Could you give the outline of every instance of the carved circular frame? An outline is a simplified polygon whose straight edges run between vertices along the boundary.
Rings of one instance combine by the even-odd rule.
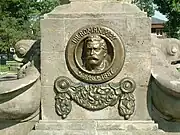
[[[81,28],[74,33],[69,40],[66,49],[66,60],[67,66],[70,71],[73,75],[76,78],[84,82],[89,83],[95,84],[102,83],[106,82],[114,78],[121,70],[123,66],[125,57],[125,52],[123,43],[119,36],[111,29],[105,26],[99,25],[88,25],[86,26]],[[109,56],[111,57],[111,61],[107,68],[104,69],[106,70],[94,72],[90,71],[89,71],[82,66],[82,63],[80,58],[82,57],[83,45],[84,41],[87,37],[92,35],[97,35],[104,39],[107,45],[108,51]]]

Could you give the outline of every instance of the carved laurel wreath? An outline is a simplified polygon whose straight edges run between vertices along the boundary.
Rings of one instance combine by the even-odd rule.
[[[82,107],[86,109],[91,111],[95,111],[103,109],[109,106],[113,106],[119,101],[118,109],[120,116],[123,116],[126,120],[130,118],[130,115],[132,115],[135,109],[135,99],[133,93],[136,87],[134,80],[128,77],[121,80],[120,82],[116,83],[110,83],[103,85],[90,85],[79,83],[74,83],[68,78],[63,76],[59,76],[55,81],[54,87],[55,89],[56,94],[55,99],[55,109],[58,115],[62,117],[62,119],[65,119],[70,112],[71,112],[72,106],[71,102],[72,100]]]

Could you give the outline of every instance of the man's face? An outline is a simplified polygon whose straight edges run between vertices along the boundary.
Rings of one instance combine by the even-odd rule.
[[[97,66],[101,64],[103,60],[106,55],[106,50],[103,49],[100,45],[99,41],[89,41],[88,43],[87,41],[86,50],[87,48],[86,53],[86,59],[88,63],[88,64]]]

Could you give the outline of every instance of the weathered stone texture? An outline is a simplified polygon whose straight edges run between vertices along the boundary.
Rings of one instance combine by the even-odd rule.
[[[160,134],[168,135],[163,132],[164,131],[157,130],[157,124],[155,124],[151,121],[129,121],[109,120],[68,120],[60,121],[54,120],[56,121],[46,120],[42,120],[44,121],[40,121],[40,123],[35,126],[35,128],[36,130],[31,132],[29,135],[36,135],[39,133],[43,134],[44,135],[54,135],[58,134],[63,135],[117,135],[121,134],[124,135],[157,135],[155,134],[162,135]]]
[[[55,113],[55,94],[53,88],[54,83],[55,79],[59,76],[64,76],[69,77],[72,81],[77,82],[81,82],[72,76],[67,67],[65,57],[65,49],[70,38],[78,29],[83,27],[87,25],[102,25],[111,28],[121,39],[124,45],[126,54],[125,58],[124,65],[121,72],[113,79],[109,82],[119,82],[122,78],[127,77],[131,77],[135,80],[137,87],[135,91],[136,109],[134,114],[131,119],[134,120],[148,120],[150,119],[147,107],[148,107],[148,103],[146,99],[147,95],[147,86],[149,81],[151,64],[150,51],[151,44],[150,29],[150,19],[134,5],[124,4],[120,4],[117,2],[108,3],[104,2],[89,3],[87,2],[72,2],[71,4],[65,5],[58,7],[53,11],[45,16],[45,18],[41,21],[42,45],[41,49],[42,55],[41,67],[42,67],[41,77],[42,85],[42,118],[46,120],[53,120],[62,119]],[[72,102],[73,107],[71,112],[66,119],[122,119],[118,113],[117,105],[113,107],[108,107],[102,110],[93,112],[86,110]]]
[[[64,20],[62,19],[48,19],[46,20],[41,20],[41,39],[42,37],[41,44],[41,51],[44,52],[60,52],[64,51],[65,46],[64,37]],[[44,58],[43,55],[42,58]]]

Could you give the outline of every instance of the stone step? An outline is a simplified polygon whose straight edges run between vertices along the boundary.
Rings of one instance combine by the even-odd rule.
[[[152,121],[131,121],[111,120],[61,120],[57,121],[53,120],[42,120],[36,124],[35,128],[36,129],[31,131],[28,135],[180,135],[180,133],[166,132],[159,130],[157,124],[156,124]]]
[[[93,131],[100,130],[142,130],[151,131],[155,131],[158,129],[158,125],[156,124],[152,121],[130,121],[112,120],[68,120],[52,121],[48,121],[42,120],[44,121],[40,121],[35,127],[36,130],[89,130]]]
[[[102,130],[94,131],[89,131],[88,129],[86,130],[50,130],[52,131],[48,130],[35,130],[31,131],[28,135],[179,135],[179,132],[178,134],[174,133],[167,133],[160,131],[143,131],[139,130],[129,131],[123,131],[111,130],[109,131],[105,130],[107,131]]]

